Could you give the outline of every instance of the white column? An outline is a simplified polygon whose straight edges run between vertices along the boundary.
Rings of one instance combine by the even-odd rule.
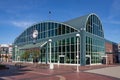
[[[53,69],[53,64],[51,64],[51,44],[52,40],[50,39],[49,38],[49,43],[50,49],[49,54],[50,52],[50,67],[49,65],[50,69]]]
[[[76,34],[77,40],[77,72],[79,72],[79,43],[78,45],[79,41],[80,34]]]
[[[49,43],[50,49],[50,65],[51,63],[51,42]],[[50,41],[51,41],[51,40],[50,39]]]

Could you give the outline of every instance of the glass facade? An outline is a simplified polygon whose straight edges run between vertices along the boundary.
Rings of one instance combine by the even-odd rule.
[[[78,30],[67,25],[61,24],[62,23],[48,22],[42,22],[44,23],[40,23],[32,26],[26,30],[15,40],[15,44],[28,44],[32,42],[33,42],[33,37],[32,39],[33,31],[36,30],[38,31],[38,35],[36,39],[36,41],[39,40],[46,38],[54,37],[55,36],[62,35],[74,32],[77,32]]]
[[[102,37],[104,37],[104,35],[101,22],[100,21],[96,15],[91,15],[88,19],[86,26],[86,31],[95,35]]]
[[[47,38],[53,38],[51,37],[61,36],[59,35],[64,36],[62,35],[67,36],[69,34],[78,32],[78,30],[67,25],[61,24],[62,23],[49,22],[45,22],[43,23],[42,23],[32,26],[25,31],[16,39],[14,44],[17,45],[22,46],[20,45],[25,45],[29,44],[34,43],[33,41],[35,40],[36,44],[40,40]],[[52,42],[52,61],[53,63],[57,63],[59,61],[61,63],[69,63],[76,64],[76,37],[74,36],[72,36],[67,38],[61,39],[59,39],[54,42]],[[49,62],[49,44],[46,45],[41,48],[40,49],[40,54],[39,58],[40,57],[39,61],[42,62]],[[33,31],[36,30],[38,31],[38,35],[36,39],[34,39],[32,37]],[[31,50],[29,49],[21,49],[23,50],[19,50],[19,52],[24,52],[28,50]],[[28,61],[31,60],[30,58]],[[78,44],[79,46],[81,45],[79,44]],[[79,51],[80,53],[80,48]],[[22,58],[21,60],[23,60]]]
[[[105,49],[104,44],[104,40],[100,39],[95,38],[97,39],[93,38],[92,38],[88,36],[86,36],[86,55],[90,55],[91,57],[91,64],[100,63],[101,63],[101,55],[102,57],[101,53],[104,53]],[[88,61],[86,61],[86,64],[90,64],[90,62]]]
[[[16,46],[17,44],[17,51],[18,51],[17,53],[15,48],[14,49],[14,58],[16,58],[16,56],[20,56],[24,53],[26,52],[26,50],[32,49],[36,48],[39,49],[39,61],[42,62],[49,62],[49,49],[50,51],[49,43],[48,43],[42,47],[39,47],[43,44],[40,42],[44,42],[49,40],[47,39],[52,39],[52,49],[51,47],[52,53],[51,52],[52,58],[52,63],[56,63],[59,61],[60,63],[71,64],[76,64],[77,48],[77,39],[76,34],[80,34],[79,41],[78,46],[79,44],[79,51],[78,49],[79,57],[79,63],[84,64],[94,64],[101,63],[101,57],[105,52],[104,39],[104,35],[101,22],[100,21],[98,17],[94,14],[91,14],[86,17],[85,24],[82,28],[86,28],[85,30],[81,29],[81,24],[82,23],[77,24],[74,22],[71,24],[75,24],[79,26],[80,28],[72,25],[72,26],[65,23],[51,22],[42,22],[34,25],[28,28],[19,36],[18,36],[14,42],[15,47]],[[37,37],[35,38],[33,38],[33,33],[36,29],[38,31]],[[31,47],[32,48],[25,47],[25,46],[30,45]],[[20,61],[21,60],[23,60],[21,56]],[[83,19],[82,24],[84,21]],[[85,57],[85,58],[82,57],[86,56]],[[38,45],[40,46],[37,46]],[[24,45],[24,48],[23,47]]]
[[[86,39],[86,55],[89,55],[90,57],[91,58],[87,57],[86,60],[86,64],[92,64],[101,63],[101,57],[103,53],[104,55],[105,50],[104,43],[105,45],[104,40],[104,35],[101,22],[100,21],[96,15],[91,15],[88,19],[86,26],[86,31],[87,33],[92,35],[93,36],[88,36],[87,34]]]
[[[76,48],[77,44],[76,43],[76,37],[69,37],[67,38],[58,40],[58,41],[52,43],[52,61],[53,63],[57,63],[59,61],[61,63],[62,63],[76,64],[76,50],[77,52]],[[44,49],[41,50],[41,56],[42,54],[41,58],[41,62],[45,62],[47,55],[49,59],[49,55],[50,54],[46,55],[47,51],[46,48],[47,50],[47,46],[45,46]],[[48,46],[48,50],[49,52],[49,48]],[[79,46],[81,45],[79,44],[78,44]],[[80,53],[80,48],[79,51]]]

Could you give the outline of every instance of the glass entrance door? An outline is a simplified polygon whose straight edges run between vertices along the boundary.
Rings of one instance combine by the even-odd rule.
[[[64,63],[64,57],[60,57],[60,63]]]
[[[90,65],[90,57],[86,57],[86,65]]]

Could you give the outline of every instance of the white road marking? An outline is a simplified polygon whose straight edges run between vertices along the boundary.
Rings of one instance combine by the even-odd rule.
[[[55,76],[61,78],[58,80],[66,80],[66,78],[60,75]]]

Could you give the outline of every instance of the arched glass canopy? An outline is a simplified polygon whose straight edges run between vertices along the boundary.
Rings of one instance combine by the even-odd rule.
[[[16,44],[20,44],[18,43],[22,44],[32,42],[34,37],[33,36],[33,35],[37,37],[34,39],[38,40],[51,37],[55,36],[68,34],[73,32],[77,32],[78,30],[73,27],[70,26],[62,23],[54,22],[42,22],[37,24],[36,24],[28,28],[18,37],[16,39],[14,43]],[[35,32],[38,34],[33,33]]]
[[[86,32],[88,32],[101,37],[104,37],[104,33],[102,27],[102,25],[100,19],[94,14],[93,14],[89,15],[89,16],[86,23]]]

